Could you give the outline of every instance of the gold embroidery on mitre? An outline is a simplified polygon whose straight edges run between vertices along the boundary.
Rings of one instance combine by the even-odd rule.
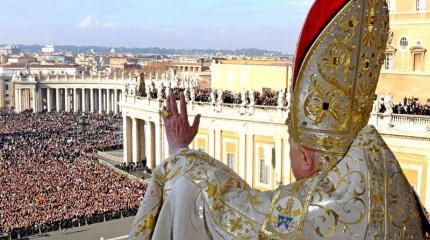
[[[289,120],[290,134],[297,143],[311,149],[321,152],[323,156],[320,161],[320,165],[324,166],[332,160],[338,159],[344,155],[355,137],[367,123],[372,108],[373,98],[382,64],[385,47],[388,36],[388,10],[384,0],[350,0],[339,12],[324,29],[315,41],[301,64],[291,101],[292,107]]]

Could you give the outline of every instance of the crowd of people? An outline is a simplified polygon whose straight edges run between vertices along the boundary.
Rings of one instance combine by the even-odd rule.
[[[404,97],[403,101],[396,104],[393,104],[391,100],[392,98],[391,96],[383,96],[377,99],[378,103],[376,111],[380,113],[406,114],[409,115],[419,115],[430,116],[430,101],[424,104],[420,103],[419,99],[414,97]],[[387,101],[387,97],[390,99]]]
[[[419,103],[418,99],[413,97],[409,98],[404,97],[406,98],[403,99],[403,103],[399,103],[393,106],[393,113],[396,114],[400,114],[419,115],[423,115],[430,116],[430,105],[426,104],[424,105]]]
[[[73,219],[90,217],[94,215],[118,211],[138,208],[146,189],[144,184],[132,181],[99,164],[93,150],[109,150],[121,147],[122,140],[117,128],[121,123],[122,119],[117,115],[86,114],[87,126],[78,124],[81,116],[75,113],[28,113],[17,114],[10,112],[0,112],[0,233],[6,233],[18,229],[38,226]]]
[[[179,93],[182,92],[188,97],[188,100],[191,100],[193,94],[194,96],[194,101],[197,102],[209,103],[210,102],[221,102],[217,100],[220,96],[223,104],[242,104],[245,100],[246,104],[252,103],[253,105],[262,106],[278,106],[279,102],[278,99],[281,92],[268,89],[264,89],[263,91],[248,91],[247,93],[243,92],[235,92],[228,90],[221,91],[222,93],[215,89],[208,88],[208,89],[197,88],[193,89],[193,93],[188,89],[175,88],[170,90],[177,94],[177,99],[179,99]],[[149,93],[150,98],[154,99],[158,98],[159,93],[162,99],[166,99],[167,90],[164,86],[159,92],[156,88],[152,88],[150,91],[137,94],[143,97],[147,97]],[[243,94],[246,94],[244,98]]]

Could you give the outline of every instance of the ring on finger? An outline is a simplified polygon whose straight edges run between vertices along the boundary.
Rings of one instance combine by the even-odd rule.
[[[169,111],[165,110],[163,110],[162,113],[163,117],[167,119],[167,118],[171,118],[173,115],[173,113]]]

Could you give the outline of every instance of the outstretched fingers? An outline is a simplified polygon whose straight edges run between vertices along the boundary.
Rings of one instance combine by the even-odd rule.
[[[201,115],[199,114],[195,116],[192,127],[191,128],[193,129],[194,133],[194,135],[196,135],[198,131],[200,122]]]
[[[187,103],[186,105],[185,95],[182,92],[180,95],[180,114],[183,118],[187,120],[188,123]]]
[[[172,112],[171,102],[170,100],[170,96],[171,95],[167,96],[166,101],[165,99],[166,111],[168,112]]]
[[[175,93],[172,91],[171,90],[170,97],[171,109],[174,117],[178,117],[179,115],[177,106]]]

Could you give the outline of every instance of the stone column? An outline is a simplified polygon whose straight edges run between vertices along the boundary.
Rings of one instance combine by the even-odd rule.
[[[14,106],[15,112],[19,113],[19,89],[17,88],[15,88],[15,98],[14,96],[15,104],[15,108]]]
[[[242,130],[242,132],[239,137],[239,154],[238,161],[239,159],[238,166],[238,173],[243,179],[245,178],[246,164],[246,136],[244,132],[246,130]]]
[[[82,88],[81,91],[81,110],[82,112],[86,112],[86,95],[85,88]]]
[[[46,88],[47,94],[47,112],[51,112],[52,109],[51,104],[51,100],[52,102],[51,97],[51,90],[50,88]]]
[[[151,169],[152,169],[155,167],[153,163],[153,143],[154,145],[153,136],[153,130],[151,122],[147,121],[145,124],[145,133],[146,151],[146,161],[147,161],[146,165]]]
[[[19,112],[22,112],[23,110],[23,98],[22,93],[23,95],[23,89],[19,89],[18,92],[18,99],[19,103],[18,101]]]
[[[116,89],[114,89],[114,102],[113,100],[114,108],[114,113],[118,113],[118,90]]]
[[[23,89],[24,95],[24,101],[25,105],[23,109],[24,110],[29,110],[31,105],[30,104],[30,89],[26,88],[27,89]]]
[[[27,88],[26,88],[22,90],[23,92],[24,106],[22,110],[25,111],[25,110],[29,110],[31,107],[31,89]]]
[[[127,165],[132,162],[132,123],[130,118],[125,115],[123,117],[123,134],[124,132],[123,139],[123,145],[124,157],[124,161]]]
[[[146,150],[145,133],[145,123],[143,120],[139,120],[141,121],[138,121],[138,127],[139,131],[138,132],[138,136],[140,144],[139,148],[140,150],[140,159],[143,160],[146,158]]]
[[[215,157],[215,130],[211,129],[209,129],[209,138],[208,145],[209,143],[208,149],[209,147],[209,155],[213,157]]]
[[[69,93],[69,89],[67,88],[66,87],[64,91],[65,93],[64,92],[65,97],[64,95],[65,103],[65,110],[66,112],[70,112],[70,102]]]
[[[290,146],[288,141],[286,139],[283,143],[284,150],[283,152],[284,158],[282,162],[282,172],[283,170],[282,176],[282,180],[284,184],[288,184],[292,181],[290,181],[291,175],[291,170],[290,152]]]
[[[40,88],[37,94],[37,100],[38,98],[37,105],[37,111],[40,112],[44,110],[43,107],[43,98],[42,89]]]
[[[73,90],[74,94],[73,95],[73,104],[74,112],[78,112],[78,99],[77,88],[74,88]]]
[[[54,89],[56,90],[56,111],[59,112],[61,111],[60,106],[60,89],[58,88]]]
[[[283,146],[282,142],[282,138],[278,137],[276,137],[275,140],[275,182],[276,186],[277,186],[282,183],[283,185],[284,183],[282,180],[282,146]]]
[[[37,95],[36,86],[35,88],[31,89],[33,101],[32,99],[32,105],[33,113],[36,113],[37,111]]]
[[[123,90],[119,90],[119,99],[122,103],[123,99],[124,101],[123,96],[124,98],[123,93],[124,93]],[[119,112],[122,112],[122,106],[118,106],[119,110]]]
[[[110,113],[112,108],[111,107],[111,98],[110,100],[111,95],[110,93],[110,89],[106,89],[106,113]]]
[[[159,165],[163,161],[162,156],[162,147],[163,143],[162,138],[162,130],[160,121],[157,121],[155,124],[155,153],[156,165]]]
[[[246,137],[246,146],[247,146],[246,150],[247,154],[246,169],[245,175],[246,177],[245,179],[248,184],[252,187],[253,187],[254,163],[254,135],[252,134],[247,134]]]
[[[102,113],[103,112],[102,103],[102,89],[99,88],[98,91],[99,94],[98,97],[99,102],[98,100],[99,110],[98,108],[99,113]]]
[[[133,154],[132,159],[134,163],[137,163],[139,160],[140,162],[140,149],[139,126],[139,120],[136,118],[132,118],[132,139],[133,151],[132,149]]]
[[[215,132],[215,159],[219,159],[217,160],[222,161],[222,153],[221,149],[222,143],[221,131],[220,129],[216,129]]]
[[[91,113],[95,112],[95,108],[94,95],[94,90],[92,87],[90,90],[90,112],[93,112]]]

